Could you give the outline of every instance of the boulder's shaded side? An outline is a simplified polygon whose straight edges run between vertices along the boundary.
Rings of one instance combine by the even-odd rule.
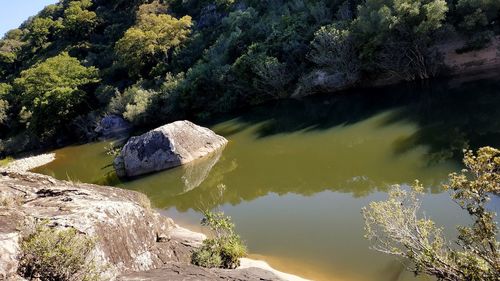
[[[177,226],[171,219],[162,216],[149,206],[149,201],[144,195],[137,192],[108,187],[56,180],[47,176],[24,172],[0,171],[0,280],[18,280],[17,270],[22,236],[21,230],[24,223],[35,220],[49,221],[49,226],[60,228],[73,228],[82,234],[96,238],[96,247],[93,253],[94,260],[106,270],[102,275],[102,279],[137,280],[281,280],[271,272],[254,268],[228,271],[198,268],[190,264],[191,250],[200,245],[205,236]]]
[[[177,121],[152,130],[140,136],[130,138],[123,148],[119,156],[115,159],[114,164],[118,176],[126,176],[131,177],[167,169],[191,162],[192,161],[204,157],[221,149],[227,144],[227,140],[223,137],[206,128],[194,124],[188,121]]]

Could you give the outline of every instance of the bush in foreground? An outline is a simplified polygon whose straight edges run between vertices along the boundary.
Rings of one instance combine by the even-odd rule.
[[[78,234],[76,230],[72,228],[62,230],[49,227],[46,223],[41,223],[36,226],[34,231],[25,237],[21,243],[21,252],[18,271],[21,276],[29,280],[73,281],[87,281],[100,280],[97,269],[91,257],[91,253],[95,246],[95,241],[91,238]]]
[[[213,236],[204,240],[202,246],[193,253],[192,258],[192,263],[199,266],[211,268],[226,268],[233,269],[239,266],[239,259],[243,257],[247,254],[247,250],[241,239],[234,231],[234,225],[231,221],[230,217],[225,216],[222,212],[215,213],[210,211],[205,211],[202,225],[209,227],[212,232]]]
[[[464,163],[467,168],[458,173],[454,173],[449,176],[449,183],[443,187],[451,191],[453,200],[471,216],[473,223],[468,226],[458,226],[458,237],[453,244],[448,243],[443,234],[443,229],[427,218],[420,218],[420,204],[419,196],[424,188],[417,182],[412,190],[408,191],[395,187],[389,194],[389,200],[380,202],[373,202],[363,210],[366,224],[367,238],[374,242],[373,248],[378,251],[397,256],[410,260],[414,266],[410,269],[416,274],[426,274],[434,276],[439,280],[458,281],[468,280],[497,281],[500,275],[500,243],[497,239],[498,227],[495,220],[496,214],[486,208],[490,197],[500,193],[500,150],[489,147],[485,147],[478,150],[477,155],[470,151],[465,152]]]

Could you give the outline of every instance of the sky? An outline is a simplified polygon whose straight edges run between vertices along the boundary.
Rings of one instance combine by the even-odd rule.
[[[59,2],[56,0],[0,0],[0,38],[8,31],[14,28],[16,28],[29,17],[36,14],[46,6],[54,3]]]

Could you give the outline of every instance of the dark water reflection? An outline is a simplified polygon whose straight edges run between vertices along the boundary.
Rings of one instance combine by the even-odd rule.
[[[463,146],[478,147],[486,145],[494,146],[499,144],[500,136],[500,113],[499,109],[500,95],[500,71],[497,76],[490,74],[485,78],[478,77],[472,81],[457,79],[446,81],[431,81],[360,90],[348,91],[336,96],[317,96],[302,100],[289,100],[254,109],[236,118],[239,122],[249,125],[264,122],[268,122],[256,131],[256,135],[261,138],[284,133],[290,133],[303,130],[308,131],[326,130],[334,127],[352,125],[391,109],[391,114],[381,126],[406,121],[416,124],[418,128],[414,134],[400,142],[395,150],[403,152],[417,145],[425,145],[431,147],[431,152],[446,158],[461,157]],[[245,127],[241,125],[238,129],[234,128],[221,132],[229,135],[236,133]]]
[[[467,222],[464,215],[439,188],[449,172],[459,169],[463,149],[487,145],[500,147],[500,79],[491,78],[433,82],[351,91],[336,95],[317,96],[301,100],[287,100],[247,110],[235,116],[225,116],[206,124],[230,140],[224,151],[190,165],[124,182],[118,180],[109,166],[113,159],[104,153],[105,142],[65,148],[57,151],[57,160],[37,170],[64,179],[69,178],[89,182],[114,185],[145,192],[156,206],[183,223],[196,225],[200,216],[196,209],[218,207],[233,217],[243,238],[247,241],[252,252],[264,255],[272,263],[283,269],[309,277],[325,280],[415,280],[398,262],[389,257],[368,250],[368,244],[363,238],[363,224],[359,210],[371,201],[385,198],[385,193],[391,184],[405,184],[419,178],[429,189],[424,205],[427,214],[451,230],[457,224]]]

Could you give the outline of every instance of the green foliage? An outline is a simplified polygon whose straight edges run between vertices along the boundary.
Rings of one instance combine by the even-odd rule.
[[[221,267],[223,263],[219,249],[220,246],[216,244],[216,241],[212,239],[206,239],[203,244],[201,248],[195,251],[192,256],[192,263],[196,265],[208,268],[217,268]]]
[[[463,17],[461,21],[458,26],[465,31],[469,33],[473,33],[478,32],[485,31],[485,27],[492,24],[496,20],[500,17],[500,2],[495,0],[458,0],[456,3],[456,9],[459,16]]]
[[[286,64],[279,62],[277,58],[268,56],[264,56],[259,58],[259,60],[255,62],[254,71],[257,76],[255,80],[255,88],[260,90],[260,91],[268,94],[274,98],[281,98],[288,97],[291,93],[287,91],[287,86],[291,79],[290,75],[286,68]]]
[[[85,37],[89,36],[94,29],[97,25],[97,16],[95,12],[87,10],[92,6],[91,0],[84,0],[80,1],[70,1],[68,8],[65,9],[63,23],[64,29],[67,33],[69,37],[85,38]]]
[[[24,44],[21,39],[22,35],[22,31],[18,29],[15,29],[8,32],[4,38],[4,39],[0,40],[0,75],[4,75],[8,74],[8,71],[12,71],[12,69],[9,69],[9,65],[15,63],[18,57],[18,54]]]
[[[19,77],[14,80],[14,88],[19,94],[19,101],[27,115],[28,128],[32,129],[39,134],[49,136],[53,135],[55,130],[61,127],[77,115],[81,107],[87,98],[87,94],[84,90],[87,85],[98,82],[98,75],[97,70],[93,67],[85,67],[75,58],[70,56],[66,53],[62,53],[36,65],[29,69],[22,71]]]
[[[70,228],[62,230],[49,227],[46,223],[41,223],[36,226],[34,232],[24,237],[21,243],[21,252],[18,271],[20,275],[29,280],[84,281],[99,280],[99,273],[92,259],[92,252],[95,246],[95,240],[77,233],[76,229]]]
[[[156,93],[150,90],[145,90],[136,86],[134,86],[126,90],[126,95],[132,97],[132,100],[125,106],[125,110],[123,115],[127,120],[133,124],[140,124],[146,122],[146,115],[147,111],[151,105],[152,99]]]
[[[500,243],[497,239],[498,227],[495,221],[495,213],[487,209],[487,204],[492,193],[500,193],[500,150],[489,147],[485,147],[478,150],[477,155],[470,151],[465,152],[464,163],[466,168],[459,173],[454,173],[450,175],[449,183],[443,187],[452,191],[452,197],[471,217],[474,223],[470,226],[458,226],[459,235],[453,246],[446,242],[441,229],[432,220],[425,218],[419,218],[420,201],[419,196],[423,190],[422,186],[416,183],[412,191],[405,191],[398,187],[394,188],[389,194],[389,200],[380,202],[373,202],[362,210],[366,224],[367,238],[375,243],[373,248],[381,252],[406,258],[413,262],[414,266],[411,270],[417,274],[426,274],[435,276],[440,280],[458,281],[463,280],[497,280],[500,275]]]
[[[448,8],[445,0],[367,0],[364,4],[358,8],[358,16],[355,21],[357,32],[364,36],[371,35],[374,42],[381,45],[383,39],[387,37],[390,32],[395,32],[408,33],[407,36],[428,36],[429,33],[436,30],[441,27],[446,15]]]
[[[480,49],[488,45],[494,35],[494,30],[498,30],[498,21],[500,18],[500,2],[495,0],[481,0],[477,1],[471,0],[457,0],[455,7],[456,11],[453,17],[457,23],[457,29],[467,36],[466,46],[459,51],[463,52]]]
[[[12,86],[10,84],[6,83],[0,83],[0,97],[3,97],[9,94],[12,89]]]
[[[0,100],[0,124],[3,125],[7,124],[8,118],[9,105],[8,101],[1,99]]]
[[[230,217],[225,216],[222,212],[215,213],[210,211],[205,211],[202,225],[209,227],[212,233],[213,237],[205,239],[202,246],[193,253],[192,258],[192,263],[196,265],[211,268],[217,267],[226,268],[235,268],[239,266],[239,259],[243,257],[247,254],[247,250],[240,238],[234,231],[234,225],[231,221]]]
[[[353,23],[353,28],[357,37],[362,43],[360,55],[366,67],[378,69],[390,74],[407,80],[424,79],[434,76],[436,71],[436,60],[439,59],[429,47],[434,40],[433,36],[442,26],[448,10],[447,3],[443,0],[368,0],[358,8],[358,16]]]
[[[174,119],[175,118],[181,118],[184,114],[181,109],[179,98],[180,95],[179,90],[181,84],[184,83],[185,76],[182,72],[175,75],[167,73],[163,79],[163,83],[156,89],[153,92],[151,89],[151,101],[148,105],[144,119],[143,125],[148,124],[159,125]],[[154,123],[150,121],[154,119]]]
[[[125,65],[129,67],[129,72],[135,75],[140,74],[143,69],[157,62],[168,63],[174,48],[182,44],[187,38],[191,31],[190,29],[192,25],[190,16],[185,16],[179,19],[167,14],[158,14],[144,12],[138,15],[138,21],[136,25],[127,30],[125,34],[116,44],[116,52],[121,62]]]
[[[45,45],[49,43],[49,38],[57,33],[61,28],[61,24],[59,21],[55,21],[50,18],[35,17],[28,26],[26,36],[27,40],[29,40],[33,47],[38,48],[44,47]]]
[[[164,79],[163,83],[154,89],[145,89],[144,85],[139,83],[127,88],[123,93],[115,92],[115,96],[110,100],[107,112],[114,114],[121,115],[135,126],[155,125],[160,124],[172,118],[179,117],[179,109],[176,107],[178,103],[178,90],[179,84],[183,82],[184,77],[183,72],[175,76],[168,73]]]
[[[110,85],[104,84],[100,84],[97,88],[95,92],[95,95],[100,104],[106,106],[108,105],[113,97],[117,95],[118,90],[117,88]]]
[[[0,83],[0,125],[8,125],[9,116],[9,112],[10,106],[8,100],[6,100],[7,95],[9,94],[13,87],[8,84],[4,83]]]
[[[347,81],[354,81],[358,79],[360,68],[360,64],[357,55],[356,47],[354,46],[354,42],[349,29],[343,28],[337,24],[332,24],[334,25],[323,26],[317,31],[315,33],[314,39],[311,43],[311,51],[308,56],[310,60],[320,67],[331,71],[341,73],[345,75]]]
[[[8,165],[9,164],[15,160],[11,157],[7,157],[5,158],[0,160],[0,167],[4,167]]]
[[[215,0],[216,5],[220,7],[228,8],[229,7],[235,3],[235,0]]]

